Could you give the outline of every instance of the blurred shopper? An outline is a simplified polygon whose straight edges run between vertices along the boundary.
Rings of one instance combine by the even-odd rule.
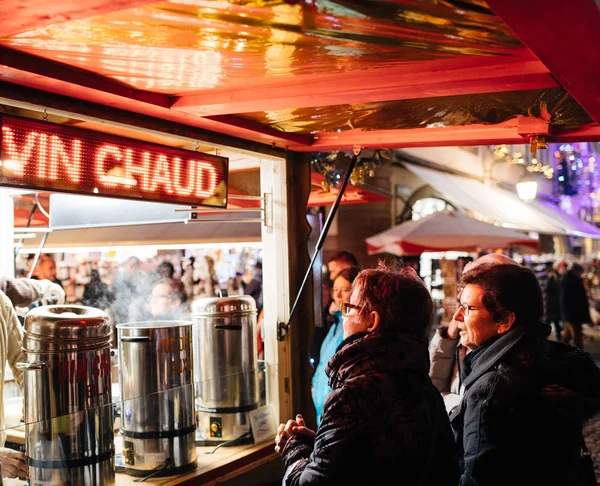
[[[57,268],[56,263],[52,256],[46,254],[42,254],[39,259],[35,268],[32,275],[32,278],[42,280],[48,280],[62,287],[62,282],[57,279]]]
[[[251,280],[244,288],[244,294],[253,297],[256,303],[257,311],[259,315],[263,308],[263,291],[262,268],[262,261],[257,261],[252,267],[252,276]]]
[[[323,281],[323,292],[322,299],[323,311],[321,321],[316,323],[314,328],[313,335],[309,352],[310,354],[309,358],[311,366],[314,368],[318,367],[320,360],[320,352],[323,341],[328,332],[330,327],[335,323],[335,313],[340,311],[339,306],[332,297],[331,292],[331,288],[335,279],[341,270],[352,267],[360,267],[357,258],[349,251],[343,250],[337,252],[330,257],[327,262],[328,276],[327,281]]]
[[[105,311],[109,309],[114,300],[114,296],[107,284],[102,281],[99,271],[95,269],[92,269],[90,282],[85,285],[82,301],[83,305],[97,308]]]
[[[220,285],[219,279],[215,267],[215,259],[208,255],[206,255],[200,260],[195,262],[194,273],[194,290],[193,292],[194,298],[215,297],[219,295]]]
[[[448,326],[440,326],[430,341],[429,349],[431,362],[430,367],[430,375],[433,383],[443,396],[445,405],[448,413],[458,405],[461,399],[463,390],[460,381],[459,370],[468,349],[459,343],[459,334],[458,323],[453,317]],[[463,273],[470,270],[483,263],[519,265],[516,261],[502,254],[490,253],[480,257],[476,260],[465,265]],[[460,289],[459,291],[457,300],[460,299]]]
[[[130,320],[135,321],[157,321],[189,319],[189,313],[186,304],[181,302],[180,295],[177,288],[174,284],[173,279],[164,278],[157,281],[153,284],[151,293],[149,299],[145,298],[139,298],[131,304],[131,308],[129,312]]]
[[[583,266],[577,263],[573,263],[570,269],[565,273],[560,282],[560,304],[562,317],[564,324],[564,328],[561,334],[561,340],[564,342],[571,342],[576,346],[583,349],[583,334],[582,327],[584,323],[591,323],[591,318],[587,293],[583,280],[583,276],[584,270]]]
[[[325,368],[331,358],[335,353],[338,347],[344,339],[343,328],[343,321],[341,311],[337,311],[333,314],[334,320],[321,346],[319,363],[312,378],[312,396],[315,407],[317,425],[320,424],[321,415],[324,402],[331,389],[328,382],[328,377],[326,373]],[[352,284],[361,269],[358,267],[350,267],[339,271],[333,283],[332,295],[337,306],[341,308],[342,302],[349,302],[352,292]]]
[[[119,270],[114,279],[112,290],[115,298],[111,308],[112,314],[114,318],[115,324],[125,323],[130,320],[129,312],[132,302],[147,300],[150,294],[150,282],[146,272],[143,271],[141,262],[138,257],[133,256],[128,258]]]
[[[561,322],[560,297],[560,278],[558,273],[554,267],[553,262],[546,262],[546,277],[544,290],[545,318],[547,323],[554,326],[556,340],[561,340],[562,327]]]
[[[158,265],[157,270],[157,279],[167,279],[171,280],[173,286],[178,295],[180,302],[187,302],[187,295],[185,287],[183,283],[180,278],[175,277],[175,269],[173,264],[169,261],[163,261]]]
[[[5,370],[8,363],[19,387],[23,392],[23,371],[16,368],[16,363],[26,361],[26,357],[22,350],[22,343],[23,337],[21,327],[15,310],[9,299],[4,292],[0,291],[0,369]],[[4,405],[4,391],[5,377],[3,372],[0,377],[0,458],[3,477],[14,478],[19,477],[24,478],[28,476],[28,468],[25,462],[25,457],[24,453],[4,447],[5,442]]]
[[[582,424],[600,410],[600,370],[588,354],[573,346],[546,339],[552,329],[543,320],[543,295],[538,281],[532,270],[514,265],[481,264],[462,275],[459,305],[454,317],[458,324],[461,345],[469,349],[460,368],[460,376],[465,392],[459,404],[451,413],[450,417],[460,455],[461,485],[496,486],[561,486],[574,485],[579,466],[583,436]]]
[[[316,432],[307,428],[301,414],[278,427],[275,450],[281,455],[285,468],[282,485],[379,485],[397,482],[405,486],[427,485],[456,486],[458,479],[455,444],[442,398],[431,382],[427,372],[429,364],[427,339],[433,316],[434,305],[428,290],[412,268],[389,268],[381,264],[375,269],[362,270],[354,281],[350,302],[342,303],[344,341],[325,369],[332,389],[324,404],[321,423]]]

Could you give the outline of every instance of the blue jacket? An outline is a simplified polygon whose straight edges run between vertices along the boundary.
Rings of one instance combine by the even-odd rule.
[[[319,363],[312,378],[312,396],[316,411],[317,425],[320,424],[322,409],[326,399],[331,389],[329,385],[329,380],[325,371],[327,364],[336,351],[338,347],[343,341],[343,324],[341,312],[334,312],[334,322],[331,326],[321,346]]]

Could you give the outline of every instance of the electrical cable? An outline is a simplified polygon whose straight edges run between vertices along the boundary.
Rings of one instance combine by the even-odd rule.
[[[205,452],[205,454],[213,454],[217,451],[216,450],[225,445],[235,445],[237,442],[247,438],[251,438],[251,432],[247,432],[236,438],[226,441],[218,445],[211,451]]]
[[[148,475],[140,479],[136,480],[136,482],[144,482],[149,479],[156,476],[157,475],[161,472],[165,470],[170,463],[171,462],[171,458],[170,457],[166,459],[165,463],[159,466],[155,469]]]

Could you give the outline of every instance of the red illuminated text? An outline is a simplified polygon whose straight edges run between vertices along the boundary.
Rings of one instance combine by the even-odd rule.
[[[82,193],[89,193],[146,199],[202,204],[203,199],[214,197],[209,205],[224,206],[226,202],[226,181],[227,159],[193,152],[150,144],[74,129],[69,129],[54,125],[3,117],[2,124],[2,139],[0,168],[1,182],[27,181],[31,187],[41,186]]]

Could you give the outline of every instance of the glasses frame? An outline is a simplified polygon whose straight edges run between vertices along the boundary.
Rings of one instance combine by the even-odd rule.
[[[458,307],[462,309],[464,315],[467,317],[469,316],[472,310],[480,310],[485,309],[485,307],[477,306],[471,306],[461,302],[459,298],[456,299],[456,300]]]
[[[364,309],[364,307],[349,303],[350,302],[342,301],[340,308],[342,315],[347,317],[352,309],[355,309],[360,312]]]

